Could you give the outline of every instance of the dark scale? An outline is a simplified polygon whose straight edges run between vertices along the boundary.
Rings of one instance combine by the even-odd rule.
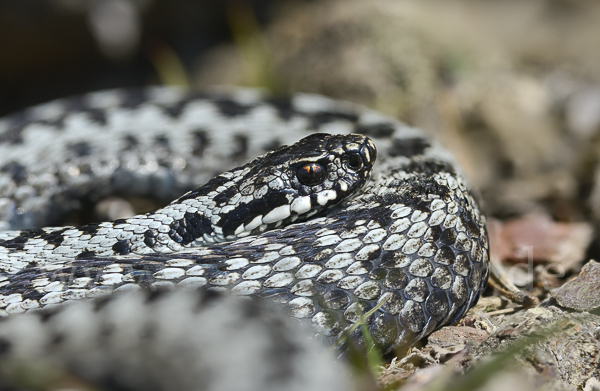
[[[87,234],[92,235],[96,234],[99,228],[99,224],[95,223],[94,223],[83,226],[79,227],[78,226],[78,230],[82,231],[84,235]]]
[[[479,290],[481,282],[481,280],[482,272],[480,267],[473,267],[471,273],[468,278],[469,278],[469,285],[471,289],[475,290]]]
[[[408,278],[405,272],[400,269],[393,269],[388,272],[386,279],[385,278],[384,285],[388,287],[388,288],[400,290],[404,289],[408,283]]]
[[[170,226],[169,236],[176,242],[185,245],[191,243],[198,238],[201,238],[203,234],[209,234],[212,230],[210,220],[203,216],[193,213],[186,213],[182,220],[172,222]],[[154,244],[156,239],[152,239],[152,247]]]
[[[457,238],[456,242],[455,243],[455,248],[462,251],[468,251],[470,248],[471,243],[467,236],[467,238],[462,237],[464,238]]]
[[[446,291],[438,290],[434,290],[429,296],[426,302],[426,307],[428,314],[434,318],[439,321],[443,320],[447,316],[449,309],[449,303]]]
[[[366,259],[369,260],[373,260],[378,259],[382,251],[380,247],[379,249],[370,252],[366,255]]]
[[[35,301],[40,300],[45,294],[46,296],[46,292],[41,292],[35,289],[27,289],[23,291],[22,296],[24,300],[30,300]]]
[[[384,251],[380,259],[380,266],[389,269],[398,267],[397,265],[401,262],[403,262],[404,255],[400,252],[396,251]]]
[[[457,235],[453,228],[451,228],[443,230],[438,241],[440,245],[454,245],[457,237]]]
[[[14,281],[19,281],[30,280],[36,277],[38,274],[35,270],[25,269],[24,269],[13,275],[11,280]]]
[[[226,214],[221,215],[221,220],[218,225],[222,227],[224,235],[232,235],[235,231],[242,223],[251,221],[256,216],[264,216],[272,209],[274,205],[282,205],[287,203],[286,195],[283,193],[276,192],[267,195],[265,198],[255,199],[251,201],[246,205]]]
[[[389,314],[379,312],[373,319],[369,328],[370,334],[372,335],[374,342],[380,346],[391,346],[398,336],[400,331],[396,324],[394,317]]]
[[[466,255],[462,254],[459,254],[456,259],[456,261],[453,266],[454,272],[460,275],[465,276],[469,275],[471,272],[471,268],[469,259]]]
[[[388,294],[387,300],[381,305],[382,310],[392,315],[397,316],[401,311],[404,305],[404,301],[401,295],[396,291],[391,290],[385,293]]]
[[[227,203],[233,196],[239,192],[239,191],[236,186],[231,186],[213,198],[213,200],[217,206],[221,206],[227,204]]]
[[[442,231],[442,229],[438,226],[428,227],[428,233],[426,239],[432,242],[437,242],[440,238]]]
[[[405,307],[406,311],[401,312],[400,317],[400,321],[404,326],[406,331],[410,331],[414,333],[417,333],[422,330],[425,325],[426,320],[423,312],[420,305],[413,302],[413,304]]]
[[[452,265],[456,259],[455,254],[451,247],[450,247],[446,245],[438,249],[434,258],[434,262],[445,265]],[[447,243],[447,241],[441,240],[442,243]]]
[[[24,281],[15,281],[5,286],[4,289],[9,290],[7,291],[16,290],[23,290],[28,289],[33,287],[33,285],[31,281],[27,280],[22,280]]]
[[[144,242],[148,247],[152,248],[155,246],[156,242],[156,237],[158,236],[158,232],[154,230],[150,229],[144,232]]]
[[[60,246],[64,240],[64,235],[62,234],[70,228],[64,228],[44,235],[43,238],[49,243],[47,244],[51,244],[55,246]]]
[[[346,309],[351,302],[351,300],[347,292],[339,289],[335,289],[328,292],[323,295],[322,303],[321,305],[326,308],[335,310],[339,310]]]
[[[407,298],[414,300],[418,302],[422,302],[428,295],[427,283],[421,278],[413,278],[410,282],[404,289],[404,293]]]
[[[379,267],[380,268],[375,268],[369,272],[369,278],[373,279],[374,280],[382,280],[386,278],[387,277],[387,273],[386,269]]]
[[[416,175],[407,179],[391,181],[388,186],[398,188],[398,194],[403,194],[397,197],[397,203],[401,203],[410,206],[417,204],[423,205],[423,201],[418,198],[422,194],[427,194],[438,197],[441,199],[446,199],[449,197],[450,191],[446,186],[443,186],[433,179],[424,175]]]
[[[468,214],[464,217],[462,217],[466,214],[462,214],[460,215],[459,215],[464,226],[467,227],[467,231],[468,235],[472,238],[478,238],[480,235],[481,230],[479,226],[473,220],[469,219]]]
[[[451,297],[456,304],[461,305],[466,301],[468,294],[467,287],[464,279],[460,277],[456,277],[453,286],[451,290]]]
[[[126,239],[122,240],[120,240],[113,245],[112,248],[115,253],[121,255],[126,255],[130,253],[130,241]]]

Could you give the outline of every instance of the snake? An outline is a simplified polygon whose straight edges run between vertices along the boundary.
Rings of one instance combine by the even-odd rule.
[[[41,104],[0,120],[0,316],[0,351],[18,349],[13,341],[29,340],[20,324],[36,323],[35,334],[43,334],[42,319],[61,319],[61,313],[70,313],[57,329],[73,333],[107,321],[107,313],[93,308],[131,307],[134,317],[171,320],[170,311],[205,313],[203,296],[221,295],[209,305],[233,316],[249,306],[248,297],[267,302],[311,327],[325,342],[336,343],[346,334],[360,346],[365,344],[364,330],[352,326],[363,322],[375,345],[385,353],[405,348],[442,327],[457,322],[477,302],[489,277],[489,250],[485,218],[452,155],[422,131],[380,113],[350,103],[312,94],[269,96],[258,90],[240,88],[199,92],[167,87],[103,91]],[[168,205],[153,211],[111,221],[63,227],[64,216],[115,194],[124,197],[148,197]],[[211,329],[209,340],[228,330],[215,316],[207,316],[197,327]],[[289,331],[277,331],[279,341]],[[74,313],[87,313],[86,322]]]

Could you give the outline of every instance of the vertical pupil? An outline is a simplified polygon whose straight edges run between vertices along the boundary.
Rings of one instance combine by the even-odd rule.
[[[306,163],[298,169],[297,173],[297,177],[300,183],[304,185],[311,186],[316,185],[320,183],[324,180],[326,175],[325,170],[323,166],[317,163]]]

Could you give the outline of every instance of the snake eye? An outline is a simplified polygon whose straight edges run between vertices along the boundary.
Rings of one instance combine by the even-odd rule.
[[[346,167],[352,171],[356,171],[360,170],[363,166],[363,161],[360,155],[356,153],[352,153],[347,155],[343,158],[343,161]]]
[[[301,184],[308,186],[312,186],[320,184],[327,176],[327,170],[323,165],[316,163],[306,163],[300,166],[297,171],[297,178]]]

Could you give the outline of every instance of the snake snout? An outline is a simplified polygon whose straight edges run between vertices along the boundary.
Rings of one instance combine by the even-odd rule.
[[[377,154],[377,150],[373,142],[370,138],[360,135],[363,137],[363,141],[359,151],[360,155],[363,159],[365,166],[369,168],[367,175],[369,174],[376,160]]]
[[[365,143],[361,151],[361,153],[366,160],[372,164],[374,164],[376,160],[377,156],[377,150],[375,145],[371,139],[367,137],[365,141]]]
[[[345,154],[343,160],[347,169],[354,171],[365,181],[370,175],[377,157],[377,152],[376,147],[372,140],[368,137],[360,134],[351,134],[345,137],[349,138],[344,146]]]

